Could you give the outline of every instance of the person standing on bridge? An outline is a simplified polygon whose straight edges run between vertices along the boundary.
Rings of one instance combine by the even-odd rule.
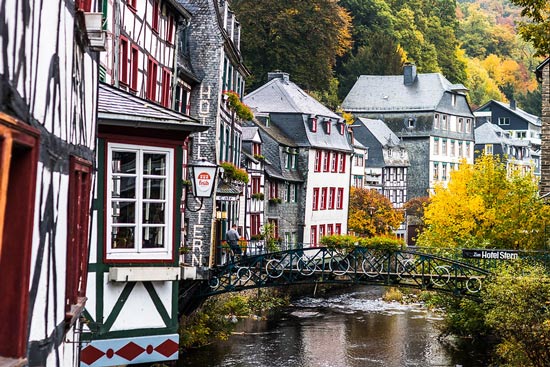
[[[234,262],[235,260],[235,255],[237,258],[237,260],[241,260],[240,259],[242,252],[238,242],[240,237],[240,236],[237,230],[237,225],[235,224],[234,223],[231,229],[227,231],[226,236],[226,240],[229,245],[231,252],[231,261]]]

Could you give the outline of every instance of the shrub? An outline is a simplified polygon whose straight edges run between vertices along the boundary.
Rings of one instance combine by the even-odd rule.
[[[364,238],[360,238],[360,246],[380,250],[388,250],[392,251],[399,250],[405,247],[405,244],[403,240],[391,237],[383,236],[374,236],[376,237]]]
[[[322,245],[328,248],[335,249],[345,249],[350,250],[354,248],[358,244],[359,238],[349,235],[340,235],[336,234],[322,237],[320,241],[321,245]]]

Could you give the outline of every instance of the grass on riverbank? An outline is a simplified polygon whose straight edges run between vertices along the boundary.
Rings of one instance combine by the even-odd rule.
[[[265,290],[245,291],[234,294],[225,294],[209,298],[195,313],[188,317],[182,317],[179,330],[180,338],[180,348],[185,349],[199,347],[207,345],[217,340],[226,340],[233,331],[239,318],[243,318],[255,316],[260,317],[265,317],[270,313],[289,304],[289,300],[288,296],[280,295],[276,289],[263,289]]]

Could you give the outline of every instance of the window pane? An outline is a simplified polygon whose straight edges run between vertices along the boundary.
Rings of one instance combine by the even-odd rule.
[[[144,175],[165,175],[166,171],[166,154],[162,154],[144,153],[143,156],[143,171]]]
[[[144,226],[142,230],[143,237],[143,248],[160,248],[164,247],[164,227],[148,227]]]
[[[145,178],[143,181],[143,199],[165,199],[165,179],[153,179]]]
[[[112,181],[112,198],[135,198],[135,184],[136,180],[135,177],[119,177],[113,176]]]
[[[111,232],[112,236],[112,248],[134,248],[135,246],[134,234],[135,228],[133,227],[113,227]]]
[[[143,223],[147,223],[164,224],[165,222],[165,203],[143,203]]]
[[[112,204],[112,224],[135,224],[135,202],[113,201]]]
[[[112,173],[134,173],[135,175],[136,169],[136,153],[134,152],[112,151]]]

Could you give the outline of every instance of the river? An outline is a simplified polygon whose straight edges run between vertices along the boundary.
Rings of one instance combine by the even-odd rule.
[[[298,300],[277,320],[264,321],[246,320],[238,325],[237,331],[228,340],[195,350],[181,356],[177,366],[212,367],[216,366],[233,367],[358,367],[449,366],[480,367],[488,365],[483,360],[483,354],[452,350],[439,342],[437,325],[442,319],[440,314],[428,311],[419,304],[405,305],[381,300],[384,289],[380,287],[361,287],[324,297],[305,297]]]

